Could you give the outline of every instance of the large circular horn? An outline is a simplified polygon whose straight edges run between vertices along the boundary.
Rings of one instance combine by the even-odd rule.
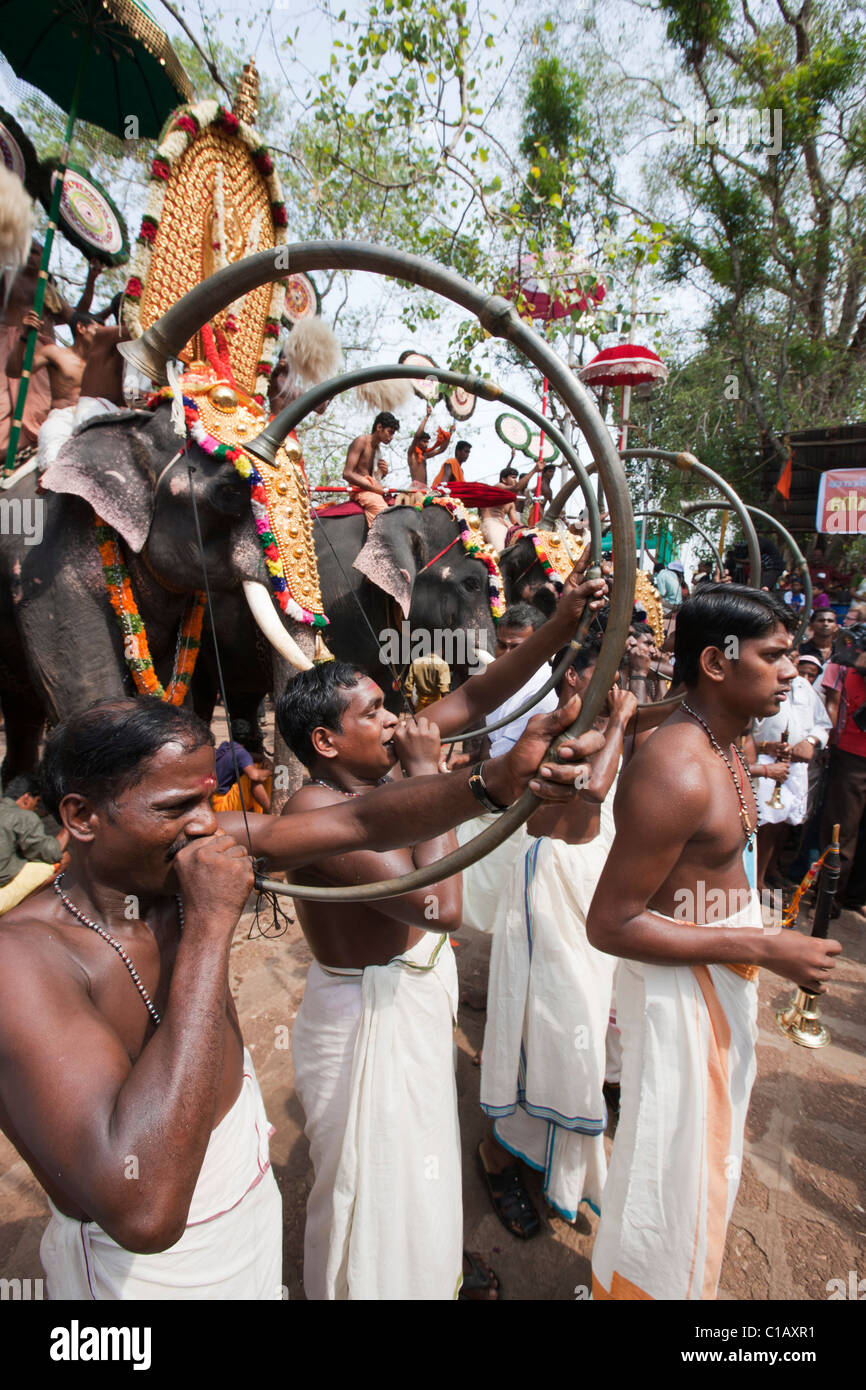
[[[552,746],[591,727],[616,676],[632,613],[636,566],[633,517],[624,469],[593,398],[564,362],[503,297],[486,294],[438,264],[389,248],[358,243],[321,241],[273,248],[229,265],[183,297],[136,342],[122,345],[125,357],[158,382],[164,382],[166,360],[177,355],[206,322],[235,299],[269,281],[295,271],[359,269],[397,278],[438,293],[475,315],[490,334],[510,341],[545,377],[577,423],[597,464],[607,500],[618,557],[608,624],[597,666],[577,720]],[[344,888],[320,889],[265,880],[264,885],[284,894],[333,901],[373,900],[415,890],[462,870],[502,842],[540,803],[528,790],[489,829],[437,863],[387,882]]]
[[[795,539],[779,520],[767,512],[747,504],[746,509],[751,517],[775,529],[794,557],[795,565],[802,573],[805,593],[803,613],[796,633],[792,639],[792,646],[799,645],[811,618],[813,593],[808,564]],[[686,507],[689,514],[707,510],[719,510],[725,505],[711,498],[688,503],[681,503],[682,519],[686,519]]]
[[[278,449],[290,431],[315,409],[336,395],[380,378],[391,379],[435,378],[449,385],[462,387],[472,395],[499,402],[522,413],[543,429],[558,447],[575,472],[574,483],[582,487],[589,512],[591,566],[601,566],[601,524],[598,503],[588,475],[574,448],[561,432],[534,407],[502,389],[492,381],[470,377],[444,369],[397,364],[386,364],[357,370],[314,386],[286,406],[259,435],[244,444],[245,449],[267,465],[275,466]],[[520,718],[534,708],[560,681],[585,636],[587,624],[580,629],[548,678],[519,708],[482,727],[442,738],[442,744],[450,744],[488,734]]]

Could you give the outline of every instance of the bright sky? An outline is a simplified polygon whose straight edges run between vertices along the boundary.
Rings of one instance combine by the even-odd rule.
[[[329,64],[336,27],[325,3],[312,5],[301,0],[275,0],[268,8],[245,1],[221,6],[216,35],[238,55],[253,55],[261,72],[284,87],[294,100],[301,116],[316,78]],[[390,281],[360,273],[353,276],[350,302],[369,310],[376,327],[375,343],[345,343],[347,365],[394,361],[408,347],[429,353],[441,365],[447,365],[447,342],[463,314],[444,305],[440,321],[423,325],[423,332],[413,337],[399,321],[399,297]],[[609,44],[627,56],[633,70],[659,76],[663,60],[662,32],[656,16],[642,9],[640,55],[631,57],[626,46],[617,49],[618,37],[634,33],[635,7],[627,0],[615,0],[600,11]],[[500,408],[480,401],[470,422],[457,426],[454,438],[465,437],[474,445],[467,472],[469,478],[495,481],[510,453],[492,429]],[[509,47],[516,53],[520,30],[539,13],[529,0],[519,0],[509,5],[491,5],[509,63]],[[396,482],[408,477],[404,451],[425,406],[414,395],[399,413],[402,427],[391,453],[391,478]],[[369,427],[369,411],[346,397],[332,424],[334,452],[345,447],[344,438]],[[508,87],[497,109],[497,134],[504,140],[516,140],[521,94],[517,87]],[[110,191],[126,215],[133,239],[144,202],[144,190],[137,179]],[[635,186],[640,176],[640,163],[654,139],[650,128],[633,149],[622,153],[623,172]],[[199,0],[179,0],[188,23],[200,39],[214,18]],[[671,296],[670,315],[683,325],[694,322],[702,307],[696,295]],[[51,268],[76,280],[81,274],[81,259],[59,240]],[[540,405],[541,384],[508,370],[497,377],[506,388],[523,397],[535,387],[534,404]],[[152,0],[152,12],[173,39],[182,34],[180,26],[157,0]],[[592,0],[580,0],[564,8],[566,23],[576,23]],[[16,108],[15,94],[5,89],[0,65],[0,103]],[[443,403],[433,416],[433,425],[452,423]],[[367,5],[351,0],[346,7],[350,15],[364,13]],[[591,456],[580,440],[577,448],[587,464]],[[337,305],[325,300],[325,317],[331,317]],[[518,454],[518,466],[529,467]],[[579,493],[571,510],[579,508]]]

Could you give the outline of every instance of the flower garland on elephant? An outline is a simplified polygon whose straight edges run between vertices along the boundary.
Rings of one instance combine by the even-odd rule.
[[[115,531],[98,515],[94,514],[97,542],[110,601],[123,633],[125,660],[140,694],[152,696],[177,706],[182,705],[189,690],[199,652],[206,597],[203,591],[196,592],[188,603],[178,638],[171,680],[167,690],[157,677],[145,630],[132,589],[130,575],[124,563]]]
[[[432,505],[442,506],[451,514],[457,524],[464,550],[467,555],[482,562],[488,570],[488,599],[494,621],[498,621],[505,611],[504,586],[498,566],[490,549],[470,527],[466,510],[456,499],[428,494],[420,501],[413,504],[419,509]]]
[[[264,482],[252,458],[241,446],[225,444],[208,432],[202,422],[198,406],[193,398],[183,395],[182,399],[188,434],[203,451],[213,457],[231,462],[241,476],[249,483],[252,513],[270,583],[275,599],[281,610],[294,619],[320,630],[328,626],[328,618],[322,613],[315,613],[301,605],[291,594],[278,544],[271,525]]]

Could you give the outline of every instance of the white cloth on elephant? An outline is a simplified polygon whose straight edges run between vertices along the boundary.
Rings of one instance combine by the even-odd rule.
[[[533,841],[522,824],[510,836],[491,852],[463,871],[462,880],[463,896],[462,923],[482,932],[492,933],[504,886],[510,874],[516,858],[520,858]],[[456,829],[458,844],[463,845],[500,820],[499,814],[486,813],[460,825]]]
[[[817,738],[820,747],[826,746],[832,724],[819,694],[806,678],[798,676],[793,679],[790,692],[783,700],[777,713],[755,722],[752,731],[756,744],[780,742],[787,731],[787,743],[793,746],[809,737]],[[755,792],[760,824],[802,824],[806,817],[809,788],[809,770],[811,763],[791,762],[787,779],[778,785],[772,778],[758,777]],[[780,790],[781,807],[774,807],[769,804],[777,785]],[[760,754],[757,762],[767,765],[777,761],[772,755]]]
[[[581,1200],[599,1209],[607,1170],[603,1140],[607,1119],[603,1088],[614,958],[594,949],[586,938],[586,916],[608,852],[600,837],[585,845],[572,845],[545,837],[535,840],[515,867],[503,894],[493,940],[488,991],[488,1015],[482,1051],[481,1105],[494,1120],[497,1140],[544,1174],[544,1196],[567,1220],[574,1220]]]
[[[755,1071],[757,984],[738,966],[704,965],[671,967],[621,960],[617,976],[617,1014],[623,1042],[621,1109],[592,1257],[593,1298],[621,1300],[695,1300],[715,1298],[724,1250],[726,1231],[739,1184],[745,1122]],[[760,903],[753,889],[743,911],[706,929],[752,927],[761,922]]]
[[[80,425],[100,414],[117,413],[127,408],[102,397],[81,396],[75,405],[52,409],[39,429],[37,455],[38,470],[40,474],[56,459],[61,449]]]
[[[279,1300],[282,1296],[282,1203],[270,1164],[267,1146],[271,1132],[250,1056],[245,1049],[241,1092],[231,1109],[212,1132],[192,1198],[184,1234],[171,1248],[155,1254],[135,1254],[121,1247],[94,1222],[80,1222],[58,1212],[52,1203],[52,1216],[42,1238],[40,1256],[45,1272],[49,1300]]]
[[[419,943],[384,966],[340,970],[312,963],[293,1033],[295,1085],[303,1107],[315,1176],[307,1207],[303,1283],[308,1300],[439,1300],[455,1298],[462,1280],[462,1181],[453,1035],[457,1004],[456,965],[448,937],[426,934]]]

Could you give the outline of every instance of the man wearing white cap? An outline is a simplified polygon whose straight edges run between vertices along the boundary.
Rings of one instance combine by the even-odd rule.
[[[684,568],[680,560],[673,560],[658,569],[652,580],[667,610],[681,605],[683,601],[680,576],[684,576]]]

